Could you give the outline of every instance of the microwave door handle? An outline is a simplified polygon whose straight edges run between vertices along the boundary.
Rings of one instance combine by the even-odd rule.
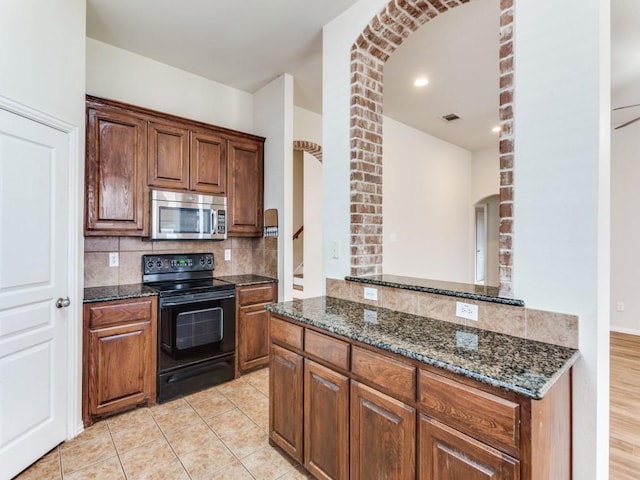
[[[212,234],[214,234],[214,236],[217,232],[217,222],[218,224],[217,218],[216,211],[215,209],[211,209],[211,216]]]

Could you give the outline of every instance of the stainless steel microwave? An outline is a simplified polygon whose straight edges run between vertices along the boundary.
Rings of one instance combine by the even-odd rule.
[[[160,240],[223,240],[227,238],[227,197],[206,195],[194,193],[157,190],[151,190],[151,239]]]

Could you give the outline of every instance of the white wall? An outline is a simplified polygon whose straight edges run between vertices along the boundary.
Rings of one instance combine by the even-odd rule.
[[[265,209],[274,208],[278,210],[279,237],[278,242],[278,258],[279,300],[291,300],[292,288],[292,272],[293,268],[292,253],[293,215],[292,211],[293,191],[292,185],[293,177],[293,79],[291,75],[283,74],[254,94],[254,117],[255,133],[266,138],[264,154],[265,159],[264,170],[264,183]]]
[[[3,0],[0,4],[0,58],[2,62],[0,77],[0,95],[62,120],[76,127],[78,142],[75,149],[71,151],[70,182],[69,296],[72,302],[69,312],[69,332],[77,332],[69,337],[69,354],[70,384],[67,398],[70,415],[67,424],[67,432],[69,439],[81,430],[81,334],[83,259],[82,238],[84,158],[85,27],[86,5],[84,0],[51,1],[41,0]]]
[[[249,93],[221,84],[105,43],[86,37],[86,44],[86,78],[88,94],[120,101],[220,126],[255,134],[253,127],[253,96]]]
[[[518,2],[515,18],[515,173],[514,297],[524,299],[528,307],[579,314],[581,358],[574,368],[573,395],[574,435],[574,479],[602,479],[608,476],[609,230],[609,52],[609,0],[542,0],[537,2]]]
[[[386,4],[388,0],[361,0],[323,27],[323,213],[323,273],[326,278],[342,278],[350,273],[350,130],[350,49],[355,39],[378,11]],[[334,259],[331,253],[332,242],[338,242],[340,258]]]
[[[580,348],[582,355],[574,370],[574,429],[574,477],[583,480],[608,478],[608,427],[609,225],[608,130],[609,92],[609,0],[542,0],[538,2],[518,2],[515,19],[516,85],[515,93],[516,131],[514,282],[514,294],[532,307],[580,315]],[[331,240],[349,242],[349,55],[351,43],[386,1],[382,0],[361,0],[324,28],[323,43],[323,134],[326,157],[324,169],[324,221],[325,227],[324,264],[326,277],[339,278],[349,272],[349,260],[343,248],[340,259],[332,260],[328,246]]]
[[[470,240],[474,235],[470,218],[473,214],[473,205],[470,194],[471,190],[472,156],[469,151],[412,128],[388,117],[384,117],[383,126],[384,163],[383,168],[383,220],[384,242],[383,273],[468,283],[473,283],[472,248]]]
[[[499,163],[499,149],[496,147],[472,152],[471,172],[471,202],[475,204],[482,199],[495,194],[499,194],[500,182]]]
[[[304,288],[303,297],[310,297],[322,295],[324,287],[324,281],[322,273],[322,253],[323,235],[322,212],[322,185],[323,165],[311,154],[304,152],[303,158],[304,164],[304,222],[305,226],[304,235]],[[322,146],[322,115],[298,107],[294,108],[294,140],[310,141]]]
[[[84,112],[85,64],[84,60],[85,2],[78,0],[59,1],[29,0],[3,0],[0,4],[0,56],[2,63],[0,78],[0,94],[13,100],[42,111],[80,127],[84,137]]]
[[[611,329],[640,335],[640,306],[638,265],[640,265],[640,216],[637,212],[640,205],[640,154],[640,124],[634,124],[619,130],[612,130],[611,147],[611,296]],[[617,302],[624,302],[624,312],[617,311]]]

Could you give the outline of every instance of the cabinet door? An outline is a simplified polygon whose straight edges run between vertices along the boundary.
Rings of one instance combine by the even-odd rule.
[[[147,147],[146,120],[114,108],[102,106],[88,109],[86,140],[86,212],[85,235],[149,236],[148,214],[149,210],[149,199],[147,193],[146,163]]]
[[[152,356],[152,346],[151,321],[147,321],[106,328],[90,330],[88,335],[89,363],[89,389],[88,394],[89,414],[95,416],[113,412],[148,400],[152,390],[151,382],[155,383],[152,365],[155,360]]]
[[[238,307],[238,346],[239,368],[241,372],[257,367],[266,365],[269,360],[269,315],[265,308],[265,304],[257,304],[259,305],[243,306]]]
[[[263,142],[229,140],[228,169],[228,233],[232,236],[262,236],[263,222],[263,186],[264,182],[263,173]]]
[[[416,416],[415,409],[393,398],[376,391],[356,381],[351,382],[351,405],[350,472],[352,480],[384,480],[388,479],[407,480],[415,478],[415,430]]]
[[[226,152],[226,140],[219,136],[212,133],[198,131],[191,133],[190,168],[190,189],[199,192],[217,194],[226,194],[227,171]]]
[[[304,466],[316,479],[348,480],[349,441],[348,437],[349,427],[349,381],[347,377],[322,366],[305,358],[304,386]]]
[[[189,189],[189,131],[178,125],[165,124],[153,122],[149,122],[148,129],[148,184],[155,187],[179,189]]]
[[[270,360],[270,379],[269,400],[270,410],[269,423],[270,439],[298,462],[303,463],[303,357],[295,353],[272,344]]]
[[[420,414],[419,427],[419,480],[516,480],[520,478],[520,466],[518,461],[501,452],[438,422]]]

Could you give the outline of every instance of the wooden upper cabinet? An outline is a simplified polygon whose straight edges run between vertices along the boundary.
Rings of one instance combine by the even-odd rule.
[[[226,140],[219,136],[212,133],[206,133],[202,131],[191,132],[190,169],[190,182],[189,186],[191,190],[207,193],[220,194],[226,194],[227,174]]]
[[[233,139],[228,141],[228,179],[227,183],[228,189],[228,232],[230,236],[262,236],[263,222],[263,211],[264,205],[263,190],[264,176],[263,141],[252,141],[248,139]]]
[[[145,236],[149,234],[149,200],[146,189],[147,123],[145,119],[120,109],[103,106],[89,107],[87,112],[86,165],[86,210],[85,235]]]
[[[226,165],[226,140],[213,132],[202,130],[194,131],[189,129],[187,125],[176,123],[167,123],[149,122],[148,181],[149,186],[181,190],[190,190],[207,194],[218,194],[222,195],[226,193],[227,170]]]
[[[264,138],[154,111],[116,101],[87,96],[86,153],[86,207],[85,236],[149,236],[150,188],[189,191],[205,194],[227,196],[227,230],[229,236],[261,237],[263,224],[263,152]]]
[[[148,135],[149,148],[148,153],[148,184],[155,187],[177,189],[189,189],[189,130],[177,124],[169,124],[149,122]]]

